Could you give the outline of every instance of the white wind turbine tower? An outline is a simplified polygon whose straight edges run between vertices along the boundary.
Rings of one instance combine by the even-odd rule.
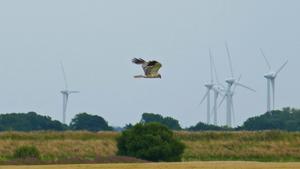
[[[225,43],[226,50],[229,62],[231,77],[230,78],[226,80],[227,85],[227,89],[223,98],[219,105],[221,105],[226,97],[226,125],[229,127],[233,127],[232,119],[233,120],[234,118],[234,114],[233,116],[234,110],[233,97],[234,95],[235,87],[238,86],[245,88],[254,92],[255,92],[255,90],[239,82],[241,75],[237,80],[234,76],[232,62],[231,57],[227,43]],[[231,87],[234,86],[234,88]]]
[[[201,104],[203,103],[206,98],[207,101],[207,124],[210,124],[210,115],[211,111],[210,100],[210,93],[213,88],[214,84],[213,79],[212,61],[211,49],[210,51],[209,49],[210,63],[210,77],[211,75],[210,83],[205,84],[206,89],[207,87],[207,91],[206,93],[202,99],[200,103]]]
[[[275,110],[275,80],[278,74],[281,72],[288,62],[287,60],[277,71],[273,71],[271,66],[269,62],[262,49],[260,49],[261,53],[263,56],[269,69],[269,72],[264,75],[267,81],[267,112],[270,112],[271,110],[271,96],[272,98],[272,110]],[[271,85],[272,87],[272,94],[271,91]]]
[[[61,61],[61,66],[64,80],[65,84],[65,90],[62,90],[61,92],[63,96],[63,107],[62,111],[63,117],[62,121],[65,125],[66,123],[66,116],[67,106],[70,93],[71,94],[75,93],[79,93],[79,91],[72,91],[68,90],[68,85],[66,76],[63,64]]]

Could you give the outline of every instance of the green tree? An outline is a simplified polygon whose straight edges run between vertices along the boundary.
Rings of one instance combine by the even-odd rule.
[[[180,161],[184,150],[184,144],[175,138],[172,131],[165,126],[159,123],[140,123],[133,126],[133,127],[122,132],[121,136],[117,138],[118,155],[129,156],[143,159],[151,161]]]
[[[92,115],[85,113],[79,113],[81,114],[77,114],[72,120],[70,124],[70,128],[73,130],[80,130],[97,131],[108,131],[113,130],[104,119],[104,118],[101,117],[96,115]]]
[[[180,124],[179,124],[178,120],[175,119],[171,117],[164,117],[158,114],[148,113],[143,113],[141,121],[142,123],[146,123],[157,122],[163,124],[169,128],[169,129],[176,130],[181,130]]]

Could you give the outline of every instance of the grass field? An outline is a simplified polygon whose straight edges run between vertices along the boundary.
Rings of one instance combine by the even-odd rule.
[[[300,161],[300,133],[294,132],[268,131],[263,132],[202,132],[198,133],[184,132],[177,133],[177,137],[178,137],[184,142],[187,147],[185,151],[183,156],[183,160],[188,161],[195,161],[202,160],[209,161],[213,160],[222,161],[233,161],[237,160],[246,161],[276,161],[274,162],[282,161]]]
[[[55,165],[33,166],[0,166],[0,169],[56,169],[300,169],[300,163],[270,163],[248,162],[186,162],[184,163],[156,163],[134,164],[100,164],[78,165]]]
[[[33,145],[37,147],[41,152],[42,160],[49,160],[54,161],[62,159],[75,158],[80,158],[89,159],[94,158],[98,156],[105,157],[110,156],[114,156],[117,150],[115,138],[119,134],[115,132],[91,133],[93,132],[30,132],[26,133],[22,132],[5,132],[0,134],[0,161],[2,160],[10,159],[15,149],[23,145]]]
[[[176,132],[176,137],[182,141],[187,147],[183,155],[182,161],[257,161],[292,162],[296,161],[300,162],[300,132],[267,131],[265,132]],[[97,133],[85,132],[31,132],[27,133],[19,132],[4,132],[0,134],[0,163],[11,158],[13,153],[16,148],[22,145],[34,145],[41,151],[42,160],[51,161],[62,160],[72,158],[92,159],[96,157],[102,157],[115,156],[117,151],[116,142],[116,137],[120,134],[115,132],[101,132]]]

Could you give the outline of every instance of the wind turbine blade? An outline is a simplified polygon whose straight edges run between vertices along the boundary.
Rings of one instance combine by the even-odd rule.
[[[218,94],[224,95],[222,94],[224,93],[228,90],[226,90],[220,87],[214,87],[214,91],[215,89],[217,93],[218,91]]]
[[[245,85],[238,82],[234,83],[238,86],[240,86],[251,91],[255,92],[257,91]]]
[[[211,49],[209,49],[210,63],[210,72],[211,80],[211,84],[213,84],[213,63],[212,56]]]
[[[80,93],[80,91],[69,91],[70,95],[72,93]]]
[[[216,81],[218,85],[223,86],[221,87],[225,88],[220,82],[219,80],[217,71],[214,59],[214,57],[210,57],[212,58],[212,62],[213,72],[214,72]]]
[[[232,63],[232,61],[229,49],[227,42],[225,42],[225,45],[228,57],[229,61],[230,69],[232,78],[233,76],[234,78],[234,73]]]
[[[226,97],[227,97],[226,94],[222,97],[222,99],[220,103],[219,102],[218,108],[222,105]]]
[[[221,91],[225,91],[225,86],[223,84],[219,83],[218,86],[219,84],[222,88]]]
[[[276,72],[275,75],[276,77],[278,73],[282,71],[282,70],[286,65],[288,62],[287,60]]]
[[[242,75],[240,75],[236,82],[235,82],[233,87],[232,92],[235,92],[235,90],[237,86],[237,85],[241,79],[242,77]]]
[[[225,93],[224,95],[225,91],[219,90],[218,93],[220,96],[225,96]]]
[[[262,49],[260,47],[260,51],[264,58],[267,65],[269,69],[270,70],[271,70],[271,66],[269,62]]]
[[[62,61],[60,62],[62,71],[65,84],[65,89],[67,90],[68,89],[68,85],[66,76],[64,67]]]
[[[199,106],[200,105],[204,102],[204,101],[208,95],[210,91],[211,90],[207,90],[206,94],[204,96],[200,102]]]
[[[65,111],[67,111],[67,108],[69,96],[67,93],[65,96]]]

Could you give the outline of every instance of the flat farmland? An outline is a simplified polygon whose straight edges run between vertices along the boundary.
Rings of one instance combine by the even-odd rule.
[[[47,169],[300,169],[300,163],[274,163],[252,162],[232,162],[226,161],[228,162],[193,162],[171,163],[155,163],[133,164],[96,164],[80,165],[82,164],[74,165],[46,165],[26,166],[0,166],[0,169],[42,169],[40,168]]]
[[[241,131],[239,132],[176,132],[175,136],[185,144],[186,148],[181,160],[185,162],[196,161],[249,161],[272,162],[300,162],[300,132],[294,132],[272,131],[252,132]],[[71,161],[68,159],[75,159],[92,160],[96,158],[108,158],[116,155],[117,150],[116,139],[120,134],[116,132],[100,132],[96,133],[88,132],[70,132],[0,132],[0,164],[5,164],[5,162],[11,160],[15,149],[23,145],[33,145],[37,147],[41,154],[41,160],[46,162]],[[125,161],[119,161],[122,163]]]

